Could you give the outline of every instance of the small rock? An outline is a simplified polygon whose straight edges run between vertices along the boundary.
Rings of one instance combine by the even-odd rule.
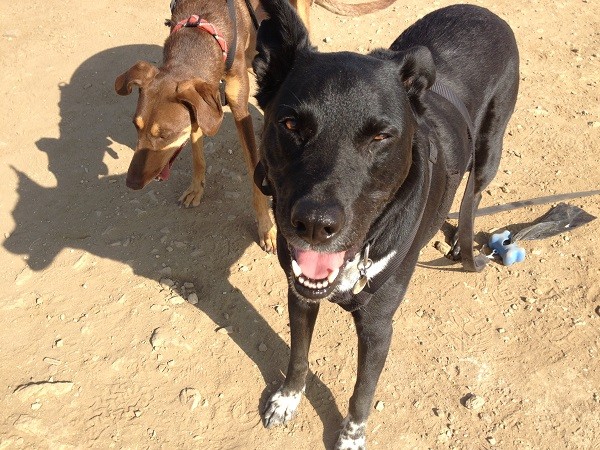
[[[187,300],[190,304],[194,305],[198,304],[199,299],[196,293],[192,293],[188,295]]]
[[[285,309],[284,307],[280,305],[276,305],[275,307],[275,311],[280,315],[282,315],[284,313]]]
[[[36,398],[45,395],[49,395],[58,396],[63,395],[71,391],[73,387],[73,382],[69,381],[45,381],[43,382],[33,382],[17,387],[14,392],[22,401],[32,398]]]
[[[496,446],[496,441],[494,437],[490,436],[489,435],[486,439],[490,445],[494,446],[495,444]]]
[[[485,403],[485,402],[484,398],[475,394],[471,393],[470,393],[465,400],[464,404],[467,409],[474,410],[478,410],[482,408]]]
[[[11,40],[20,36],[21,34],[20,30],[14,29],[12,30],[7,30],[3,32],[2,36]]]
[[[46,436],[49,434],[49,430],[42,420],[40,419],[25,415],[20,415],[14,423],[13,425],[17,430],[36,436]]]
[[[168,266],[161,268],[159,272],[160,275],[165,275],[163,276],[168,277],[172,275],[172,268]]]
[[[54,344],[54,346],[58,348],[63,347],[64,343],[62,339],[57,339]]]
[[[31,409],[35,411],[39,410],[41,408],[42,404],[38,401],[35,402],[31,404]]]
[[[175,284],[173,280],[169,278],[163,278],[159,281],[162,286],[170,288],[171,287]]]
[[[448,243],[441,241],[436,241],[434,244],[434,248],[444,255],[448,255],[451,252],[452,248]]]
[[[506,330],[503,328],[499,328],[498,327],[497,332],[501,334],[506,333]]]
[[[268,348],[266,344],[265,343],[261,343],[258,348],[260,352],[266,352]]]
[[[529,109],[530,112],[537,116],[548,116],[549,114],[549,112],[545,109],[539,106],[537,106],[533,109]]]
[[[328,36],[329,37],[325,37],[323,40],[323,42],[328,44],[332,42],[332,38]]]
[[[233,332],[233,327],[231,326],[227,326],[229,327],[222,327],[218,329],[217,330],[218,333],[223,334],[232,334]]]
[[[588,126],[592,127],[593,128],[600,128],[600,121],[590,121],[589,123],[588,121]]]
[[[187,289],[194,289],[194,284],[190,282],[184,282],[183,287]]]
[[[597,306],[595,310],[596,313],[599,317],[600,315],[600,306]]]
[[[61,361],[53,358],[48,357],[44,357],[46,358],[43,358],[43,361],[48,364],[53,365],[60,365],[61,363]]]
[[[185,299],[180,296],[175,296],[171,298],[170,299],[171,304],[176,305],[180,305],[185,303]]]
[[[135,417],[140,417],[141,415],[141,411],[139,410],[134,410],[134,412],[133,412]]]
[[[375,409],[378,411],[382,411],[384,408],[384,402],[382,401],[377,401],[375,405]]]
[[[150,344],[152,345],[153,349],[158,349],[156,348],[164,347],[166,343],[166,338],[163,331],[162,331],[160,327],[159,327],[154,330],[153,330],[152,334],[150,338]]]

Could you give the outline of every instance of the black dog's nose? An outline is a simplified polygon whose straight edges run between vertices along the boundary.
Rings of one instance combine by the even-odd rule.
[[[343,227],[345,220],[345,215],[342,207],[335,204],[323,204],[310,200],[305,199],[297,202],[292,209],[291,218],[291,222],[296,232],[296,234],[310,244],[323,244],[335,236]]]

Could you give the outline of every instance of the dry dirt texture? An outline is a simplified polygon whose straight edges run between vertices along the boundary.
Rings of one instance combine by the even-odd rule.
[[[263,253],[257,245],[247,179],[230,112],[219,132],[206,146],[209,170],[206,194],[199,208],[180,209],[175,202],[191,178],[191,152],[178,160],[171,181],[136,191],[126,189],[124,178],[132,153],[135,96],[120,98],[113,91],[114,78],[140,58],[160,62],[168,0],[90,1],[35,0],[0,4],[0,82],[3,110],[0,126],[0,236],[2,240],[0,290],[0,449],[15,448],[315,449],[332,447],[356,376],[356,340],[350,316],[334,305],[323,306],[311,351],[307,392],[295,421],[282,428],[267,431],[260,423],[258,407],[280,383],[287,365],[289,336],[286,305],[286,282],[275,257]],[[424,249],[405,302],[396,313],[394,342],[377,390],[368,430],[369,448],[396,449],[431,448],[600,449],[600,262],[600,219],[570,233],[524,244],[529,255],[525,262],[508,268],[493,262],[482,274],[468,273],[441,257],[431,243]],[[532,1],[480,0],[512,25],[520,47],[522,83],[516,111],[510,123],[500,172],[484,197],[482,207],[545,195],[599,189],[600,103],[600,8],[596,0]],[[313,7],[313,40],[322,51],[351,50],[361,52],[390,44],[403,29],[424,14],[449,3],[400,0],[388,10],[360,18],[343,18]],[[478,218],[479,243],[489,231],[534,220],[550,208],[551,204]],[[598,196],[570,201],[594,215],[600,215]],[[480,409],[468,409],[463,402],[470,392],[486,400]],[[254,107],[255,129],[262,127],[262,114]],[[198,297],[196,306],[184,300],[192,292]]]

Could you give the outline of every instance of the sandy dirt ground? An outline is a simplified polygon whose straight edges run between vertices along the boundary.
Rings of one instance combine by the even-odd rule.
[[[136,136],[131,121],[136,97],[118,97],[113,90],[114,78],[140,58],[160,63],[168,0],[92,1],[32,0],[0,3],[0,93],[2,100],[0,131],[0,448],[329,449],[336,438],[356,376],[356,340],[351,317],[335,305],[323,305],[312,344],[306,397],[295,420],[285,427],[266,431],[260,422],[259,407],[282,381],[289,354],[285,279],[274,256],[265,254],[256,243],[249,185],[229,110],[218,135],[207,141],[207,190],[199,208],[180,209],[175,202],[191,178],[191,152],[179,159],[169,183],[153,183],[141,191],[127,190],[124,179]],[[600,449],[600,219],[573,231],[543,240],[526,242],[527,260],[509,268],[493,262],[481,274],[467,273],[434,250],[433,241],[424,249],[404,305],[396,312],[393,344],[377,390],[368,430],[369,447],[385,449]],[[477,2],[505,18],[515,30],[521,53],[521,86],[516,110],[509,126],[500,172],[483,197],[482,207],[550,195],[600,188],[600,8],[596,0],[535,1],[484,0]],[[390,45],[398,34],[419,17],[450,2],[401,0],[385,11],[358,18],[343,18],[313,7],[313,40],[322,51],[350,50],[360,52]],[[484,242],[488,232],[531,222],[553,206],[544,204],[477,219],[478,243]],[[594,215],[600,215],[598,196],[570,201]],[[464,405],[468,394],[480,395],[485,403],[470,409]],[[252,108],[257,134],[263,124],[260,111]]]

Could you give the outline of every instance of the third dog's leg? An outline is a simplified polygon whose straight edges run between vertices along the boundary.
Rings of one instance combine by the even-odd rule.
[[[294,294],[288,293],[288,306],[291,336],[291,354],[287,373],[284,383],[269,399],[265,408],[263,420],[264,425],[268,428],[287,423],[295,414],[305,388],[306,377],[308,370],[308,354],[315,323],[319,308],[319,304],[308,303],[297,299]]]
[[[393,313],[386,316],[376,313],[377,318],[372,315],[373,311],[366,313],[360,310],[353,313],[358,335],[358,366],[357,379],[353,394],[350,400],[348,415],[344,421],[342,430],[335,447],[336,450],[359,450],[365,448],[366,423],[369,415],[376,387],[388,353],[392,334],[392,319]]]
[[[290,2],[295,9],[296,9],[299,16],[302,21],[310,34],[310,9],[312,0],[290,0]]]
[[[258,162],[258,152],[256,144],[252,119],[248,111],[249,80],[247,71],[243,68],[242,75],[229,77],[226,84],[226,94],[235,122],[241,144],[248,173],[252,186],[253,204],[258,224],[259,244],[264,250],[275,253],[276,249],[276,230],[269,213],[269,200],[258,188],[253,181],[254,170]]]

